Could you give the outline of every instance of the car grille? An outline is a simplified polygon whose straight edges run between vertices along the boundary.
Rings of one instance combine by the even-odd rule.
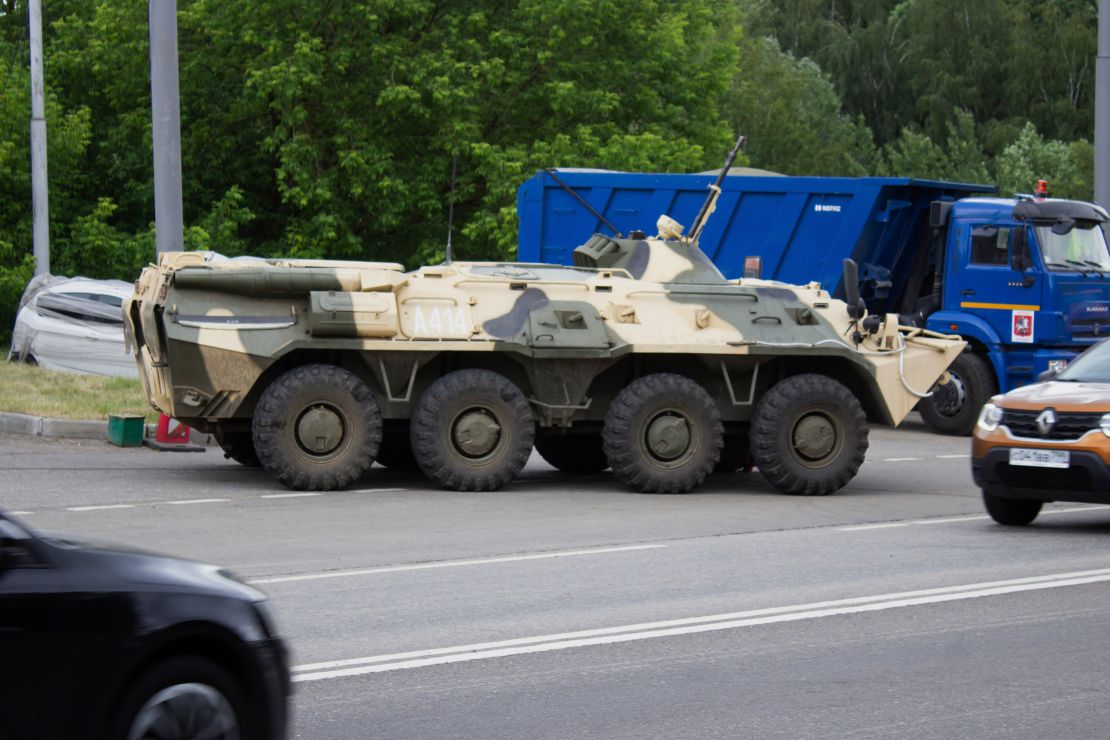
[[[1069,441],[1078,439],[1090,430],[1099,428],[1101,413],[1078,413],[1056,412],[1056,422],[1046,434],[1042,434],[1037,423],[1037,417],[1043,412],[1039,410],[1031,411],[1006,409],[1003,413],[1001,424],[1007,427],[1013,436],[1027,438],[1062,441]]]
[[[1012,466],[1007,463],[999,463],[996,468],[997,475],[1007,486],[1016,488],[1078,492],[1089,492],[1094,490],[1092,477],[1086,469],[1075,467],[1064,469],[1052,469],[1023,466]]]

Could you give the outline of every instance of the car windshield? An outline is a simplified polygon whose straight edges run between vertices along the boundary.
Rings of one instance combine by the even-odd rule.
[[[1065,234],[1054,233],[1051,225],[1036,225],[1036,235],[1047,267],[1052,270],[1082,270],[1110,271],[1110,253],[1102,230],[1095,222],[1079,222]]]
[[[1103,340],[1098,344],[1091,347],[1081,354],[1055,377],[1059,380],[1073,382],[1085,382],[1110,383],[1110,340]]]

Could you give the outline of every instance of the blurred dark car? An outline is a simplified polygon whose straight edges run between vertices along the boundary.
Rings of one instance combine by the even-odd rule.
[[[153,739],[194,738],[257,740],[285,737],[290,682],[286,649],[275,629],[263,594],[215,566],[114,547],[79,543],[39,535],[0,511],[0,739],[49,738]]]

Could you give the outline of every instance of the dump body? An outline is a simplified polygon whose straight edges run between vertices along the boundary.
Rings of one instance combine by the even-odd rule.
[[[199,253],[170,253],[144,271],[123,311],[146,395],[157,409],[202,430],[215,432],[230,456],[247,464],[260,463],[291,488],[331,488],[348,484],[375,459],[414,460],[424,472],[448,487],[486,489],[508,482],[536,444],[550,462],[571,444],[582,446],[564,465],[582,470],[583,454],[640,490],[689,491],[719,462],[729,439],[743,455],[756,453],[758,419],[775,434],[798,427],[783,444],[802,450],[802,475],[779,476],[782,489],[826,493],[846,483],[864,458],[867,417],[885,424],[898,424],[965,346],[959,337],[900,330],[896,315],[853,319],[844,305],[814,283],[800,286],[771,281],[725,279],[695,244],[672,233],[671,238],[591,239],[575,255],[580,267],[516,263],[453,263],[404,272],[395,264],[271,260],[265,264],[205,261]],[[779,452],[766,440],[759,449],[765,476]],[[825,458],[840,460],[828,480]]]
[[[974,356],[954,368],[958,381],[922,407],[927,422],[940,432],[969,433],[978,407],[995,392],[1025,385],[1110,332],[1110,256],[1095,226],[1106,221],[1106,213],[1092,204],[1043,198],[982,198],[991,187],[900,178],[728,177],[724,179],[717,213],[701,237],[701,246],[726,276],[741,276],[746,256],[761,257],[762,276],[792,282],[815,280],[837,297],[844,297],[840,261],[849,256],[859,265],[860,292],[871,312],[900,314],[903,322],[943,332],[956,332],[971,341]],[[621,231],[642,227],[661,209],[679,220],[691,217],[712,177],[708,175],[672,175],[560,170],[557,176]],[[600,227],[598,219],[570,196],[550,174],[540,172],[524,184],[518,192],[520,258],[569,263],[569,247]],[[1056,243],[1069,237],[1052,234],[1052,227],[1071,219],[1074,234],[1086,245],[1078,256]]]
[[[762,277],[797,284],[817,281],[834,296],[842,298],[842,260],[851,257],[861,268],[861,286],[870,309],[878,314],[898,308],[882,303],[887,296],[900,294],[908,279],[913,255],[927,229],[931,202],[939,200],[952,201],[970,195],[993,192],[988,186],[897,178],[726,176],[715,213],[699,239],[699,245],[727,278],[742,278],[745,256],[762,257]],[[658,213],[666,213],[684,225],[693,221],[713,175],[651,174],[600,171],[558,170],[558,177],[622,232],[651,229]],[[518,190],[519,260],[570,264],[572,250],[590,235],[605,229],[601,222],[561,187],[550,175],[540,172]]]

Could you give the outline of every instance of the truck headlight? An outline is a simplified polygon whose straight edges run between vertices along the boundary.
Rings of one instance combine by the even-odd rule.
[[[991,403],[987,403],[983,407],[981,411],[976,425],[985,432],[992,432],[997,429],[1003,418],[1003,409]],[[1104,419],[1110,417],[1109,413]]]
[[[1110,414],[1104,414],[1100,420],[1100,426],[1101,430],[1105,436],[1110,437]]]

